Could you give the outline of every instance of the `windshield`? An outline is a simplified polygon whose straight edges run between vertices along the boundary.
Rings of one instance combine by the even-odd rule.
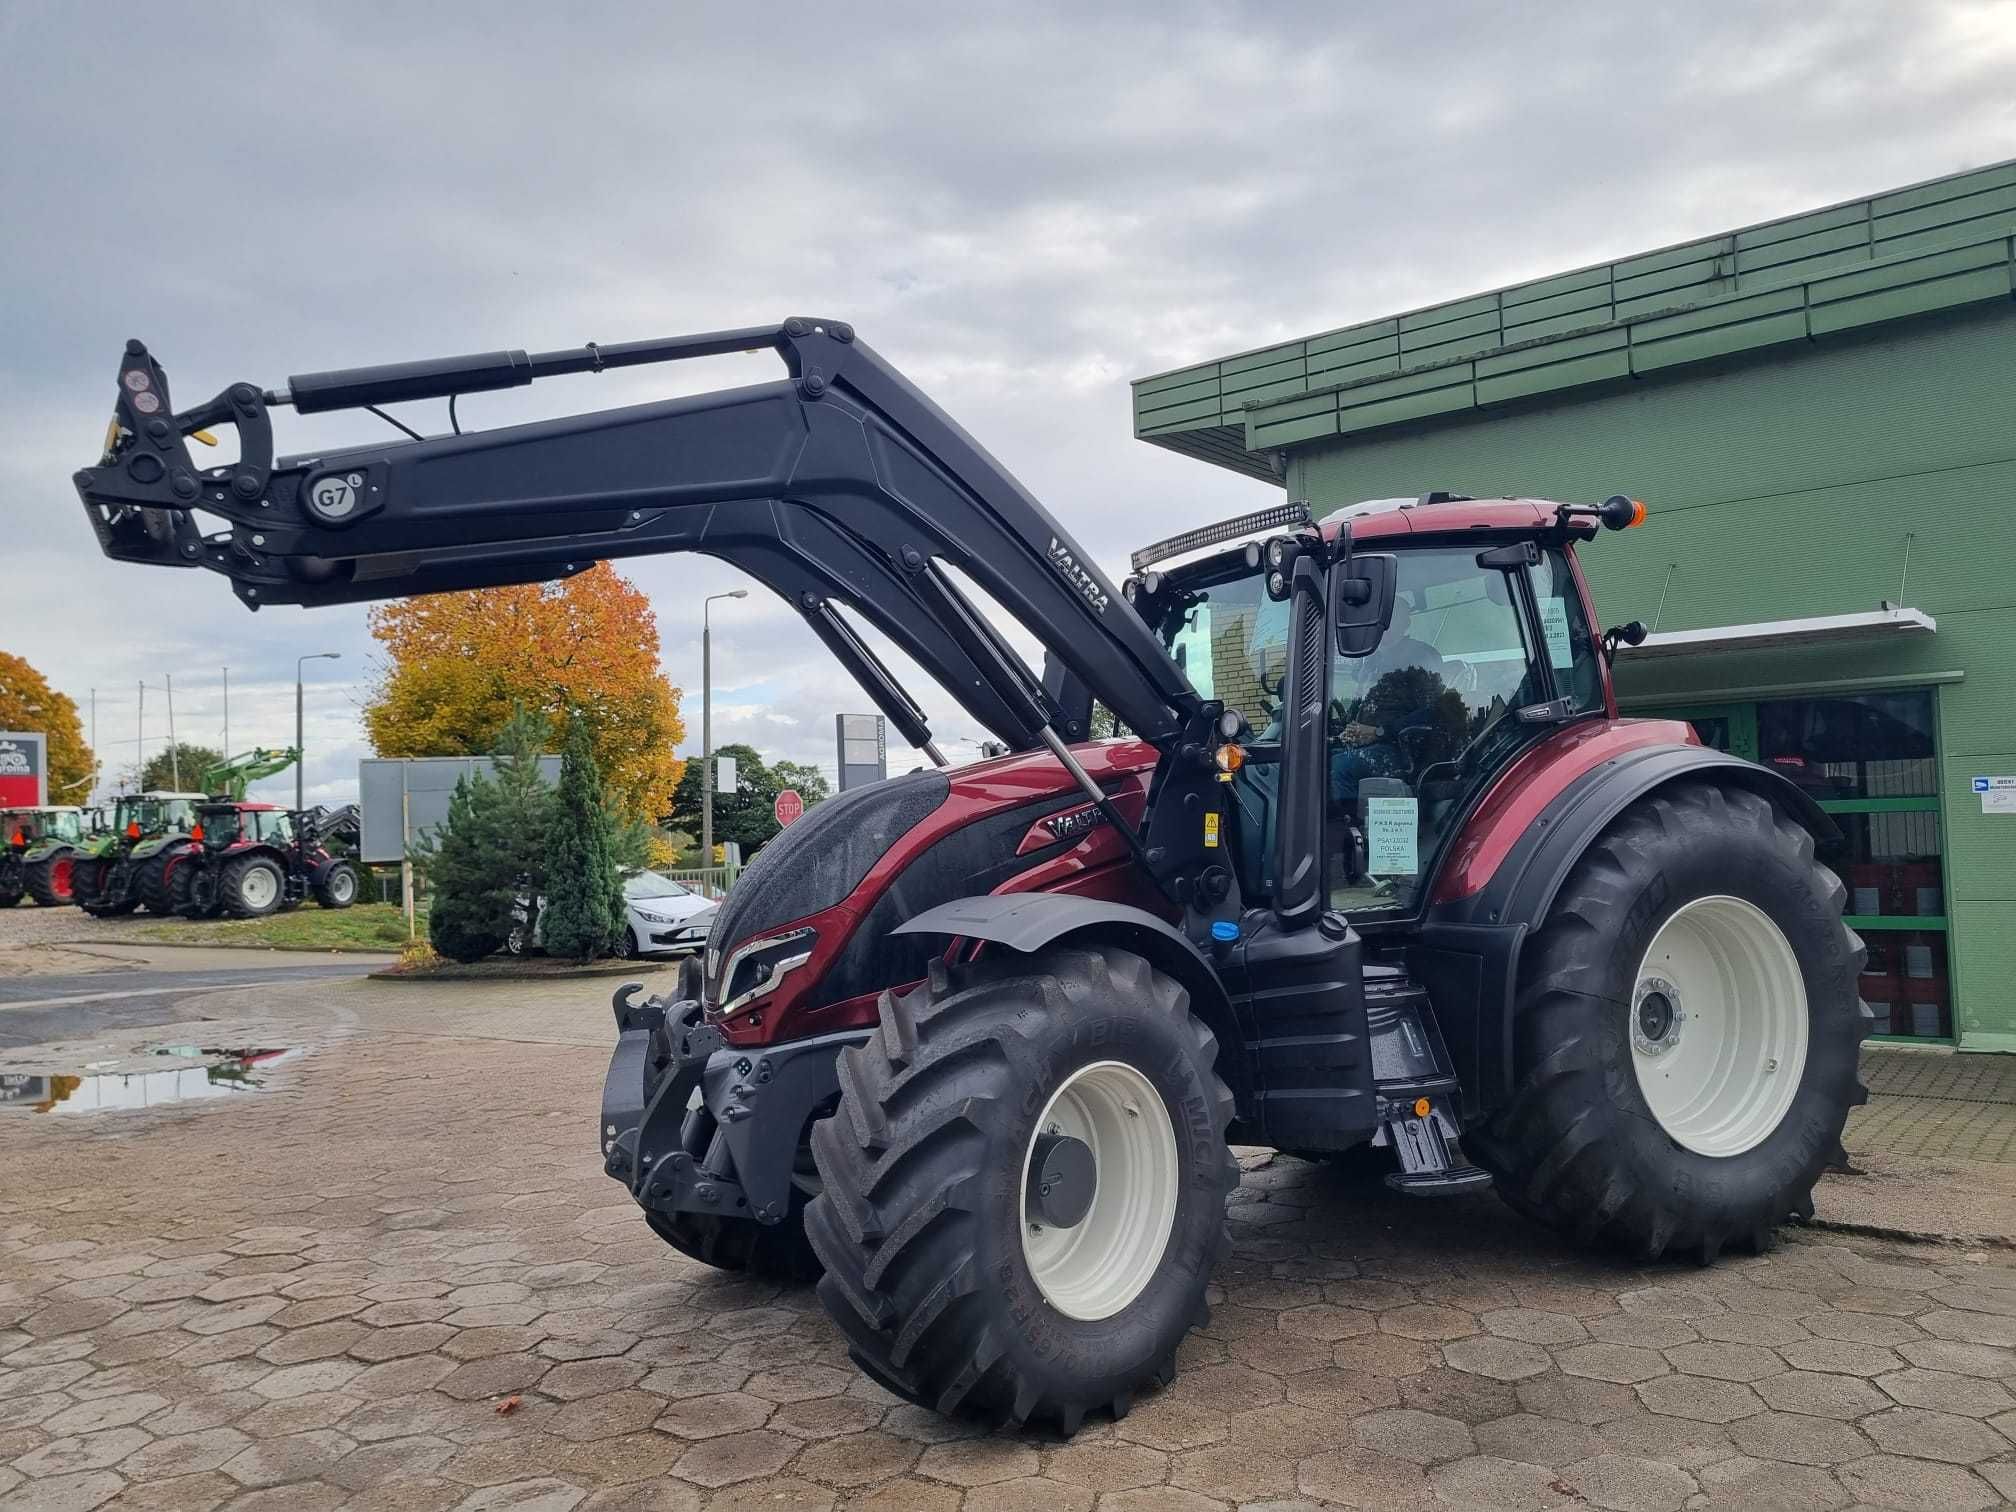
[[[653,872],[645,871],[624,879],[623,889],[625,897],[632,900],[689,896],[692,890],[682,883]]]
[[[1354,913],[1401,915],[1413,912],[1442,849],[1476,796],[1520,751],[1556,726],[1518,719],[1518,709],[1563,697],[1577,714],[1602,708],[1598,652],[1565,553],[1545,550],[1538,566],[1512,573],[1479,566],[1477,545],[1456,547],[1400,550],[1393,618],[1378,647],[1366,658],[1334,658],[1328,740],[1329,782],[1326,846],[1332,906]],[[1521,600],[1521,576],[1531,584],[1538,635]]]
[[[1479,545],[1399,547],[1393,621],[1372,655],[1355,659],[1332,656],[1326,756],[1325,864],[1331,906],[1358,915],[1399,917],[1413,912],[1443,848],[1481,790],[1522,750],[1555,726],[1516,719],[1516,710],[1551,696],[1565,698],[1577,714],[1603,709],[1599,653],[1566,553],[1545,549],[1538,565],[1517,575],[1478,566]],[[1154,628],[1201,696],[1242,712],[1250,729],[1244,765],[1231,783],[1229,854],[1246,902],[1263,906],[1272,901],[1272,863],[1281,753],[1281,704],[1290,606],[1266,595],[1263,575],[1235,557],[1169,589]],[[1534,619],[1529,620],[1520,591],[1521,576],[1531,583]]]
[[[213,848],[224,848],[236,842],[240,832],[240,814],[236,808],[205,810],[199,817],[203,827],[205,843]]]

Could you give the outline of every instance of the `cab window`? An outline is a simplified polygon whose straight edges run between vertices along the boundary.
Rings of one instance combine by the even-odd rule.
[[[261,838],[270,843],[284,845],[291,841],[293,833],[291,815],[281,811],[270,811],[260,814],[259,821]]]
[[[1517,576],[1477,564],[1478,546],[1399,550],[1394,617],[1379,646],[1365,658],[1333,660],[1329,717],[1326,859],[1331,905],[1355,914],[1404,916],[1415,912],[1440,851],[1473,798],[1515,755],[1554,726],[1518,721],[1514,711],[1552,697],[1568,697],[1578,713],[1602,708],[1597,652],[1565,554],[1548,551],[1529,573],[1538,619],[1537,632],[1522,608]]]

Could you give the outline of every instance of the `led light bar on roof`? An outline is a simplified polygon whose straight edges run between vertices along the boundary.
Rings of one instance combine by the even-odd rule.
[[[1307,503],[1292,502],[1187,531],[1136,551],[1130,557],[1132,569],[1138,572],[1155,563],[1196,549],[1240,538],[1263,531],[1311,523],[1311,517]]]

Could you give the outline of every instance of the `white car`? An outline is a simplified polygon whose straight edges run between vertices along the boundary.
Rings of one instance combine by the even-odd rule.
[[[687,954],[702,949],[719,903],[686,884],[648,870],[627,875],[622,882],[626,908],[626,927],[617,949],[624,958],[666,954]],[[526,947],[521,927],[513,930],[506,947],[513,954],[523,953]],[[542,947],[543,898],[540,921],[535,923],[530,944],[536,950]]]

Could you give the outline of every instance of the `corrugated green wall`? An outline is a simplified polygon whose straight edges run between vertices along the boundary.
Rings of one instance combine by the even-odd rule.
[[[1583,553],[1605,624],[1639,617],[1666,630],[1872,610],[1888,597],[1936,616],[1938,632],[1891,646],[1673,659],[1622,672],[1623,696],[1703,702],[1759,690],[1837,682],[1938,681],[1952,960],[1962,1047],[2016,1049],[2016,819],[1983,816],[1969,785],[1974,774],[2016,773],[2016,309],[2002,303],[1939,319],[1884,326],[1867,339],[1771,349],[1766,360],[1719,370],[1693,369],[1552,405],[1318,442],[1290,454],[1287,493],[1323,510],[1360,499],[1435,490],[1591,499],[1626,491],[1652,505],[1648,526],[1595,541]]]

